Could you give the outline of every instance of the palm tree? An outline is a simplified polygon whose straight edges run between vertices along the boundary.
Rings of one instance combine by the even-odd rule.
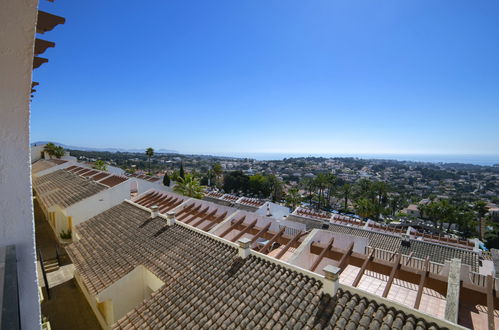
[[[313,179],[311,178],[304,178],[300,183],[304,190],[308,191],[308,195],[309,203],[312,204],[313,193],[315,188],[315,183]]]
[[[154,149],[152,147],[148,147],[150,148],[147,148],[145,154],[147,155],[149,163],[149,173],[151,173],[151,158],[152,158],[154,154]]]
[[[59,159],[64,156],[65,152],[63,147],[59,146],[58,146],[54,148],[53,152],[53,156],[54,156]]]
[[[300,205],[302,199],[300,194],[298,188],[290,188],[286,196],[286,202],[288,206],[294,210],[298,205]]]
[[[182,161],[180,165],[179,176],[181,178],[185,178],[185,173],[183,165],[183,163]]]
[[[473,208],[474,210],[478,215],[478,219],[480,231],[480,235],[481,239],[483,239],[485,234],[484,231],[485,224],[485,220],[484,218],[486,214],[488,211],[486,204],[484,201],[478,201],[474,204]]]
[[[364,218],[368,217],[372,217],[376,213],[375,206],[370,199],[366,198],[360,198],[356,203],[356,213],[362,217]]]
[[[44,146],[44,152],[46,152],[49,156],[51,159],[53,155],[54,156],[57,158],[60,158],[64,156],[65,152],[63,147],[61,146],[57,146],[53,143],[51,141]]]
[[[177,182],[173,189],[174,191],[179,193],[185,196],[201,199],[203,196],[204,187],[200,185],[199,180],[191,174],[186,174],[184,178],[179,177]]]
[[[56,147],[56,145],[54,143],[50,142],[45,145],[43,150],[47,153],[50,157],[54,155],[54,151]]]
[[[107,170],[107,166],[105,162],[102,160],[98,160],[94,163],[93,168],[94,168],[98,170],[105,171]]]
[[[327,195],[326,200],[327,206],[330,206],[331,198],[333,194],[333,192],[337,184],[337,177],[334,175],[330,173],[328,174],[327,175]]]
[[[352,188],[351,184],[345,183],[344,185],[340,187],[340,192],[344,200],[344,211],[348,210],[348,202],[351,192],[352,192]]]
[[[219,186],[219,179],[222,175],[223,174],[223,170],[221,164],[219,163],[215,163],[212,167],[212,171],[215,177],[215,185],[218,186]]]

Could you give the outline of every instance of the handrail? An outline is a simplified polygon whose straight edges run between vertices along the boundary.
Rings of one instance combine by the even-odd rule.
[[[50,299],[50,289],[48,281],[44,264],[44,260],[43,255],[40,249],[39,248],[37,249],[40,261],[43,278],[45,285],[46,290],[48,299]]]

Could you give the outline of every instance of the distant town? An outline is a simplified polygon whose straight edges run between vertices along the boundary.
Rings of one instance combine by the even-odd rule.
[[[308,157],[266,161],[243,158],[176,154],[170,153],[153,153],[149,156],[144,152],[113,152],[69,150],[79,161],[93,162],[102,161],[110,166],[120,168],[130,174],[148,174],[177,182],[181,171],[188,173],[204,188],[240,196],[245,196],[282,203],[292,208],[299,205],[316,210],[342,213],[386,223],[402,221],[426,221],[434,234],[450,234],[466,238],[479,236],[493,247],[499,247],[497,222],[499,215],[499,166],[485,166],[455,163],[451,164],[388,160],[349,158],[330,158]]]

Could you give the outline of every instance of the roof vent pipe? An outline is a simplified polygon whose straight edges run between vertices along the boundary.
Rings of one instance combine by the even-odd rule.
[[[171,211],[167,212],[167,225],[169,226],[173,226],[175,223],[175,212]]]
[[[151,213],[151,218],[153,218],[157,217],[159,213],[159,209],[157,205],[155,205],[150,207]]]

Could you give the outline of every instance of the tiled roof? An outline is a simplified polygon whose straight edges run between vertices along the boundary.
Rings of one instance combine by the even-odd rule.
[[[37,197],[41,200],[45,207],[50,207],[54,205],[58,205],[62,207],[67,207],[98,193],[106,189],[106,187],[91,180],[86,179],[62,169],[40,177],[33,177],[33,187],[36,193]]]
[[[366,328],[421,329],[438,328],[403,312],[341,289],[334,297],[321,293],[322,282],[292,269],[254,255],[244,259],[239,258],[236,248],[179,224],[167,228],[164,219],[157,217],[151,220],[150,213],[124,202],[77,226],[77,230],[81,239],[68,247],[68,252],[83,282],[91,294],[96,295],[141,264],[166,283],[148,299],[130,311],[113,325],[114,329],[155,328],[215,329],[220,328],[274,329],[289,328],[301,329]]]
[[[246,205],[258,208],[264,205],[265,203],[265,202],[258,199],[253,198],[243,197],[238,202],[239,204]]]
[[[53,167],[62,164],[66,162],[67,161],[61,160],[51,159],[49,160],[41,159],[32,164],[32,173],[37,173]]]
[[[160,180],[160,178],[158,177],[151,176],[143,174],[138,174],[132,173],[134,174],[129,173],[125,173],[126,176],[131,177],[132,177],[144,180],[151,182],[156,182]]]
[[[298,207],[295,211],[296,214],[302,216],[323,220],[330,220],[331,216],[331,214],[327,212],[320,212]]]
[[[115,186],[127,180],[128,180],[128,178],[120,176],[114,175],[112,175],[108,177],[98,182],[100,182],[100,183],[108,186],[111,187]]]
[[[134,202],[142,206],[147,207],[158,206],[158,211],[163,214],[177,207],[184,202],[189,198],[184,196],[166,192],[158,191],[154,190],[139,196],[133,200]]]
[[[205,194],[206,197],[221,198],[224,194],[220,192],[212,191],[209,192]]]
[[[330,224],[328,229],[334,232],[342,233],[362,237],[366,237],[369,241],[368,245],[373,247],[395,252],[401,252],[408,256],[412,251],[414,257],[425,259],[428,255],[431,261],[443,264],[447,260],[454,258],[460,258],[464,264],[470,265],[473,271],[478,271],[478,254],[472,251],[465,249],[461,249],[439,244],[434,244],[417,240],[410,240],[411,244],[407,247],[401,245],[402,238],[399,236],[348,226],[334,224]]]

